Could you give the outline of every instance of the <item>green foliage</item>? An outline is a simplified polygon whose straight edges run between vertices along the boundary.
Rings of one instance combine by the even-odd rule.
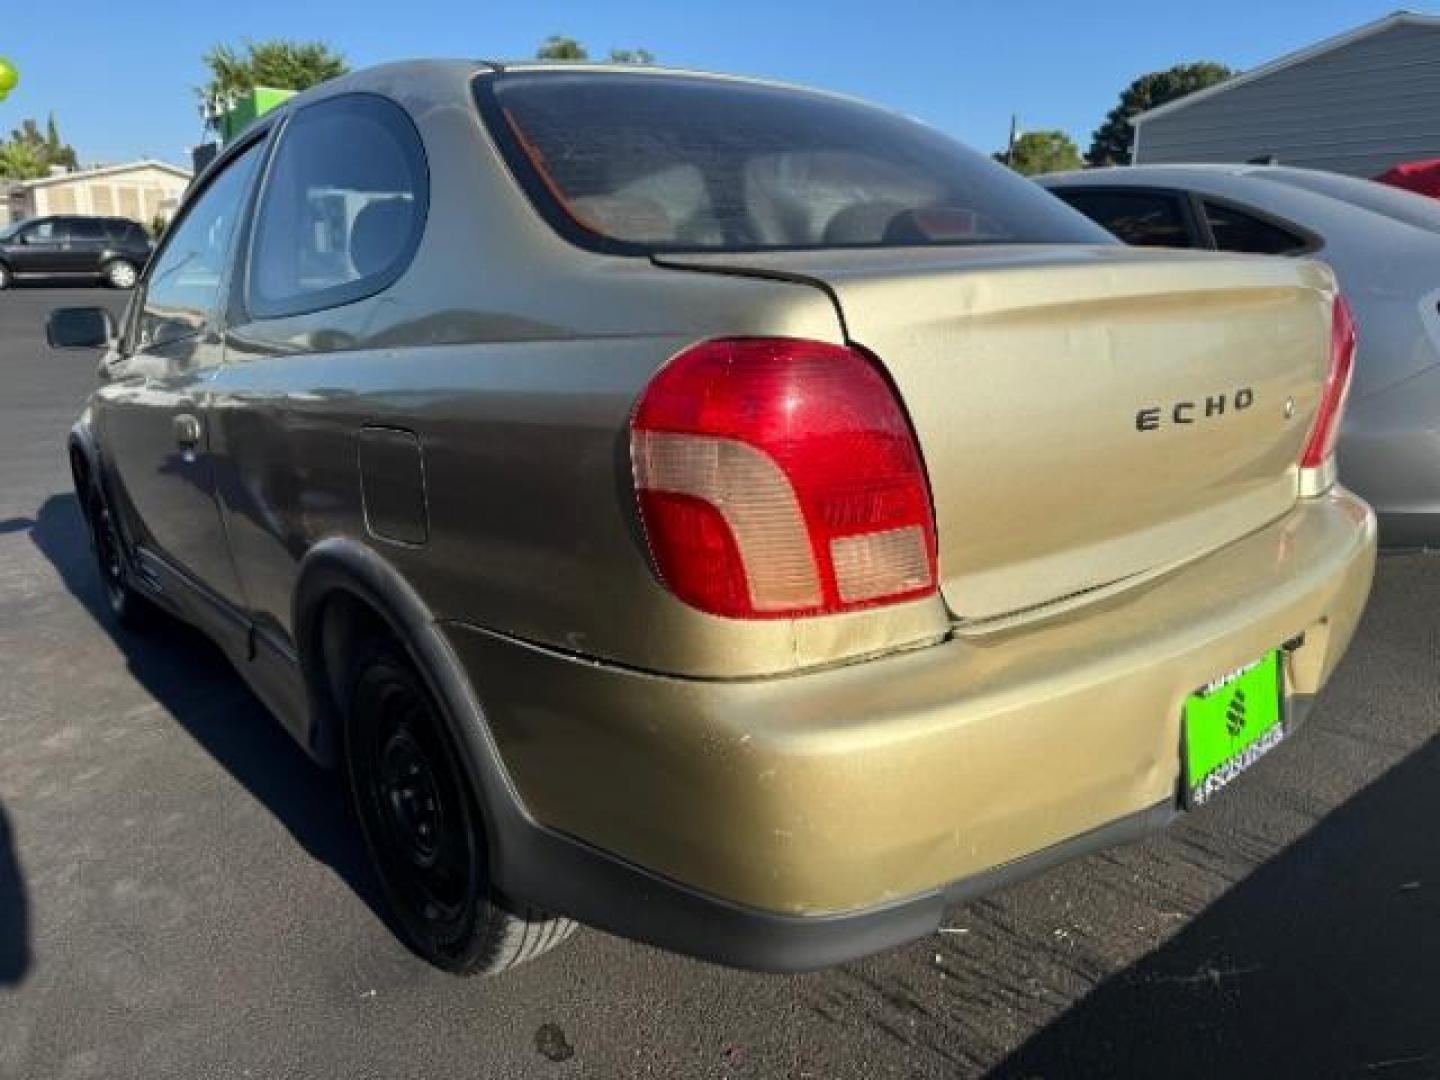
[[[609,55],[609,61],[613,63],[647,65],[655,63],[655,55],[641,46],[640,48],[625,48],[611,49]]]
[[[26,180],[40,178],[47,174],[48,168],[36,148],[27,143],[7,142],[0,145],[0,178],[15,180]]]
[[[586,47],[575,39],[567,36],[556,34],[546,39],[536,51],[536,58],[542,60],[581,61],[589,59],[589,53]],[[645,65],[654,63],[656,57],[649,50],[642,47],[634,48],[612,48],[608,55],[608,61],[612,63]]]
[[[35,119],[27,119],[11,132],[9,139],[0,143],[0,177],[19,180],[35,179],[48,175],[52,167],[78,168],[77,154],[60,136],[53,114],[48,118],[44,133]]]
[[[1119,103],[1108,113],[1104,122],[1094,133],[1086,158],[1092,166],[1130,164],[1134,132],[1128,121],[1131,117],[1227,79],[1236,73],[1229,68],[1213,61],[1177,65],[1165,71],[1146,74],[1135,80],[1121,93]]]
[[[997,161],[1008,164],[1016,171],[1026,176],[1076,169],[1083,165],[1079,148],[1067,134],[1058,130],[1037,130],[1025,132],[1016,139],[1007,162],[1005,152],[999,152],[993,155]]]
[[[216,44],[202,59],[212,76],[198,92],[206,102],[221,102],[261,86],[284,90],[300,91],[349,72],[347,60],[323,42],[272,39],[260,42],[246,41],[242,51],[228,45]]]
[[[586,60],[589,56],[587,49],[573,38],[557,34],[551,36],[537,49],[536,58],[542,60]]]
[[[167,218],[162,214],[157,213],[148,223],[145,227],[152,241],[158,244],[168,226]]]

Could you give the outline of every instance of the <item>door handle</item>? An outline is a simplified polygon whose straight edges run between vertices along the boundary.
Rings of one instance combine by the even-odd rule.
[[[194,462],[196,455],[196,449],[200,441],[202,432],[200,421],[194,416],[190,414],[179,414],[174,417],[173,426],[176,443],[180,449],[182,459],[187,462]]]

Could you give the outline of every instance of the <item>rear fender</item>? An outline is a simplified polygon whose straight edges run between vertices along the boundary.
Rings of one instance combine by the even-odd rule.
[[[354,539],[332,538],[315,545],[304,558],[292,608],[295,640],[311,718],[311,754],[324,763],[337,766],[343,757],[343,722],[335,679],[324,654],[324,611],[326,603],[342,594],[359,601],[376,614],[404,648],[442,709],[483,812],[492,878],[501,884],[509,852],[507,839],[529,822],[513,785],[504,771],[480,703],[464,671],[431,611],[397,570],[378,553]]]

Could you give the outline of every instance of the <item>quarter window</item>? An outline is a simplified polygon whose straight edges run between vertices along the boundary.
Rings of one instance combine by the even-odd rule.
[[[1282,228],[1231,207],[1206,202],[1202,205],[1217,249],[1227,251],[1264,254],[1294,254],[1308,249],[1310,245],[1306,240]]]
[[[1176,196],[1155,192],[1128,192],[1070,189],[1055,191],[1061,198],[1128,244],[1135,246],[1185,248],[1194,247],[1179,200]]]
[[[356,301],[390,286],[407,267],[419,242],[427,210],[428,176],[420,137],[404,111],[383,97],[356,94],[329,99],[303,109],[287,124],[265,183],[251,255],[247,299],[251,315],[261,318],[298,314]]]
[[[148,280],[139,326],[141,348],[151,348],[200,333],[212,313],[218,306],[225,268],[260,154],[259,142],[228,164],[188,207],[156,257]]]

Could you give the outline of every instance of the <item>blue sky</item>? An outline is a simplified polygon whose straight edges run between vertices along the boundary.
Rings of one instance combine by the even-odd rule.
[[[1393,11],[1397,0],[1213,0],[1197,7],[1148,2],[966,2],[962,0],[689,0],[454,2],[447,0],[241,0],[225,4],[178,0],[69,0],[62,4],[12,0],[0,21],[0,52],[19,68],[22,83],[0,106],[0,131],[7,132],[24,117],[56,111],[63,133],[87,163],[150,156],[183,162],[201,132],[192,89],[205,79],[200,57],[213,42],[277,36],[326,39],[358,66],[416,56],[528,56],[549,33],[578,37],[598,55],[615,46],[646,46],[665,63],[786,79],[863,96],[917,116],[986,151],[1003,145],[1012,110],[1027,128],[1061,128],[1086,147],[1091,132],[1133,76],[1184,61],[1209,59],[1247,68]]]

